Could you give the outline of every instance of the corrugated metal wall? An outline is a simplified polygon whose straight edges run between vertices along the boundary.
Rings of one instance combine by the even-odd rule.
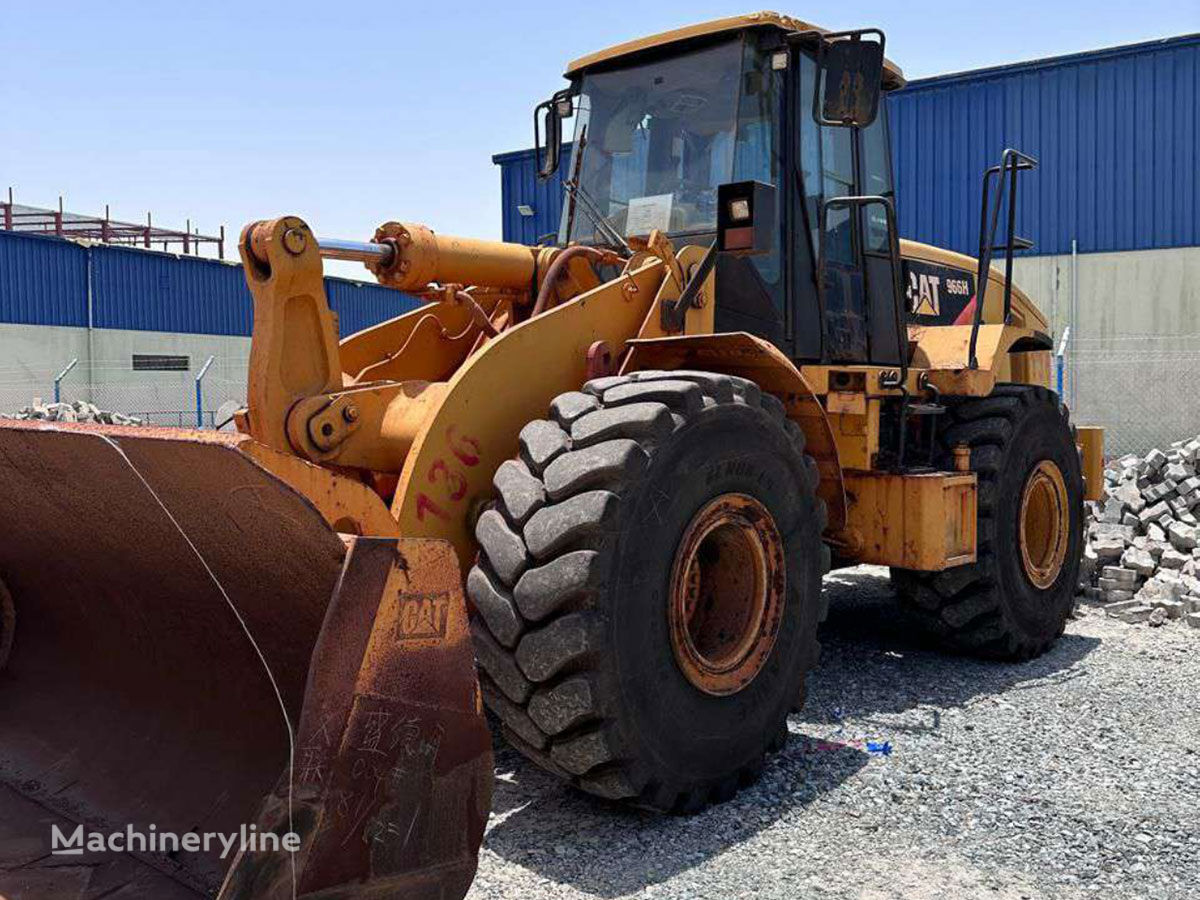
[[[1130,46],[916,81],[888,97],[900,231],[903,236],[974,254],[978,247],[981,175],[1011,145],[1040,159],[1039,170],[1024,174],[1018,204],[1018,233],[1035,240],[1034,254],[1068,253],[1075,237],[1081,252],[1131,250],[1200,245],[1200,34]],[[545,183],[537,182],[532,149],[493,156],[501,171],[504,239],[526,243],[557,229],[562,205],[562,173]],[[533,208],[534,216],[520,216],[517,207],[523,203]]]
[[[38,324],[87,327],[87,250],[71,242],[0,232],[0,321],[18,324]]]
[[[546,235],[557,236],[563,202],[564,180],[570,169],[571,143],[563,145],[560,167],[555,175],[543,182],[537,178],[537,165],[533,148],[498,154],[492,157],[493,162],[501,167],[502,231],[504,240],[535,246]],[[529,207],[534,215],[523,215],[518,208],[523,205]]]
[[[399,316],[417,307],[418,301],[410,296],[395,290],[368,283],[339,279],[325,278],[327,299],[331,308],[338,315],[340,332],[345,336]]]
[[[1200,245],[1200,154],[1200,36],[1193,36],[917,81],[889,98],[900,231],[904,236],[974,254],[978,247],[981,174],[1010,145],[1039,159],[1037,171],[1022,175],[1018,205],[1018,233],[1034,239],[1036,254],[1070,253],[1072,237],[1081,252],[1132,250]]]
[[[233,335],[249,334],[252,318],[252,306],[240,266],[202,259],[183,259],[170,254],[111,247],[92,247],[94,323],[96,327],[132,330]]]
[[[240,265],[158,252],[99,245],[83,246],[61,239],[0,231],[0,322],[86,327],[88,323],[88,281],[90,265],[93,321],[94,327],[146,331],[249,336],[252,324],[252,302]],[[381,286],[326,277],[326,288],[331,308],[338,314],[343,336],[405,313],[417,305],[415,298]]]

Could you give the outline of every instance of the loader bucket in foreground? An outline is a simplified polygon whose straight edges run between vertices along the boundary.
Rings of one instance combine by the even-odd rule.
[[[38,811],[0,826],[0,895],[36,896],[38,866],[72,863],[71,857],[49,857],[51,822],[67,832],[80,822],[87,832],[237,833],[244,825],[299,833],[300,852],[222,854],[219,842],[206,852],[89,853],[79,861],[79,894],[48,889],[46,896],[87,896],[128,884],[119,896],[292,897],[330,890],[338,896],[462,897],[472,877],[491,794],[490,741],[480,712],[459,572],[451,546],[432,540],[339,537],[305,498],[236,449],[245,438],[207,433],[0,422],[0,654],[0,768],[0,808]]]

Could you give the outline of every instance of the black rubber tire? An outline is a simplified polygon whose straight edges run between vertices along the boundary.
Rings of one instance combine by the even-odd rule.
[[[936,573],[892,569],[892,579],[901,600],[932,634],[952,650],[992,659],[1026,660],[1044,653],[1063,632],[1072,607],[1081,556],[1083,529],[1083,484],[1079,457],[1067,411],[1054,392],[1038,386],[1001,384],[986,398],[949,399],[949,420],[942,427],[938,465],[953,469],[951,448],[960,443],[971,447],[971,467],[978,477],[977,562]],[[1041,590],[1029,580],[1022,565],[1018,531],[1021,496],[1030,471],[1045,458],[1053,461],[1062,473],[1067,493],[1070,531],[1064,563],[1055,582]]]
[[[817,466],[804,452],[803,432],[786,418],[782,404],[747,380],[709,372],[646,372],[597,379],[552,401],[549,419],[532,422],[520,433],[520,459],[505,462],[496,473],[497,503],[478,522],[479,560],[468,576],[468,592],[477,613],[472,625],[485,703],[502,721],[509,742],[530,758],[586,792],[660,811],[691,812],[727,799],[761,772],[766,752],[781,748],[787,736],[786,717],[803,693],[804,679],[820,655],[815,633],[824,613],[820,581],[829,564],[821,538],[827,515],[817,494]],[[784,542],[787,585],[779,630],[766,664],[745,689],[728,696],[706,695],[685,678],[675,662],[668,629],[667,598],[672,560],[687,522],[710,498],[729,492],[749,493],[769,509]]]

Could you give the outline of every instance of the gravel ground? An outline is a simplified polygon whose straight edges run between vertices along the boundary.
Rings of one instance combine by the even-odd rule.
[[[690,818],[659,817],[622,810],[571,791],[509,749],[498,745],[494,809],[470,900],[645,896],[668,898],[992,898],[1196,898],[1200,890],[1200,634],[1175,622],[1158,629],[1115,622],[1094,608],[1072,623],[1054,650],[1038,660],[1018,665],[988,663],[944,655],[915,639],[880,568],[862,567],[836,573],[825,580],[833,602],[822,636],[824,651],[804,713],[791,717],[791,742],[768,766],[762,780],[727,804]]]

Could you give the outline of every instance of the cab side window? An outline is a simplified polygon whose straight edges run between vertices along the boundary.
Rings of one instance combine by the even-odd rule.
[[[814,256],[819,245],[819,210],[824,199],[855,194],[851,129],[819,126],[812,117],[812,99],[816,86],[816,63],[807,53],[799,56],[799,94],[796,112],[800,134],[800,163],[805,196],[804,200]],[[827,226],[828,238],[826,249],[832,260],[848,264],[853,263],[853,248],[850,225],[850,212],[844,208],[830,211]]]
[[[863,194],[880,196],[894,200],[894,194],[890,150],[887,137],[888,133],[886,122],[886,102],[881,102],[875,122],[861,132],[861,157],[864,183]],[[876,205],[867,208],[864,227],[866,251],[885,254],[889,252],[886,216],[882,208]]]

